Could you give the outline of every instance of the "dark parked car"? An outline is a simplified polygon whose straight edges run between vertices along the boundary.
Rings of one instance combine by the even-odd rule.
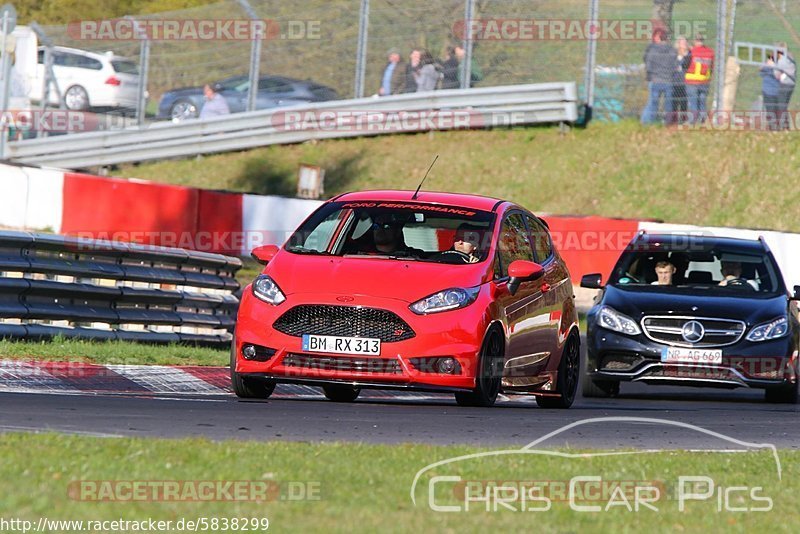
[[[304,81],[280,76],[265,76],[260,78],[256,102],[256,109],[265,109],[314,102],[318,102],[339,99],[335,89],[308,80]],[[179,121],[198,117],[204,103],[203,86],[168,90],[161,97],[156,118]],[[232,113],[245,111],[247,107],[249,80],[247,75],[232,76],[214,83],[221,86],[220,94],[225,98]]]
[[[798,396],[798,338],[797,301],[800,297],[800,285],[789,294],[775,259],[764,241],[702,236],[670,235],[649,235],[641,232],[622,254],[606,284],[601,285],[601,274],[583,276],[581,286],[602,289],[587,317],[587,367],[584,382],[584,396],[595,397],[617,395],[622,380],[656,384],[760,388],[766,390],[766,401],[796,403]]]

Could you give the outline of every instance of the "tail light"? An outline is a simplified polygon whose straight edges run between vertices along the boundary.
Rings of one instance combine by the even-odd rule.
[[[115,76],[111,76],[103,83],[110,85],[116,86],[120,86],[121,85],[121,81]]]

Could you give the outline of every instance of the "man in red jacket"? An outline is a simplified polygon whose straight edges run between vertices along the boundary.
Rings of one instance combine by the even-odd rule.
[[[694,45],[691,51],[691,61],[685,75],[686,90],[688,98],[688,107],[692,123],[704,121],[707,115],[706,104],[712,75],[715,56],[714,51],[704,44],[704,37],[699,34],[695,36]]]

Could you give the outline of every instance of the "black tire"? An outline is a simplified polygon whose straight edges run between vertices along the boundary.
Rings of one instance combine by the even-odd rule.
[[[325,397],[330,400],[336,402],[348,403],[356,400],[360,393],[360,388],[352,386],[338,385],[325,385],[323,389]]]
[[[576,397],[581,366],[580,357],[580,343],[579,336],[575,335],[571,335],[563,351],[559,364],[556,385],[556,391],[561,396],[555,397],[536,396],[536,401],[539,407],[550,409],[565,409],[570,408]]]
[[[270,397],[274,390],[276,385],[275,381],[264,378],[254,377],[244,377],[235,371],[235,345],[231,347],[230,364],[230,370],[232,387],[235,394],[241,398],[246,398],[265,399]]]
[[[583,376],[582,394],[584,398],[609,398],[618,396],[620,388],[620,382],[603,380],[595,380],[587,375]]]
[[[88,94],[85,88],[79,85],[74,85],[67,89],[64,94],[64,102],[67,109],[74,111],[83,111],[89,109],[90,103]]]
[[[476,387],[470,392],[455,392],[456,403],[461,406],[482,407],[490,407],[494,405],[500,390],[501,383],[504,349],[503,337],[494,329],[487,335],[482,347],[479,361],[480,369],[476,382]]]
[[[765,390],[765,401],[769,403],[784,404],[798,404],[798,381],[794,385],[769,388]]]

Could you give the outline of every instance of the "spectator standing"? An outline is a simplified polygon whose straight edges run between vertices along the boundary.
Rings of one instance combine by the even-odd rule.
[[[441,73],[437,68],[435,61],[429,51],[425,50],[421,54],[420,62],[421,68],[415,73],[415,78],[417,86],[417,92],[432,91],[436,89],[439,81],[442,77]]]
[[[203,119],[230,114],[230,110],[227,102],[225,99],[219,92],[223,88],[218,84],[206,84],[203,89],[204,95],[206,101],[203,106],[200,113],[199,118]]]
[[[768,126],[769,130],[776,130],[779,116],[781,108],[779,100],[780,96],[780,82],[776,74],[774,57],[769,55],[766,64],[760,68],[759,73],[762,78],[762,88],[763,108],[765,112],[765,121]]]
[[[707,117],[707,102],[715,57],[715,52],[704,44],[704,38],[701,34],[697,34],[694,41],[694,45],[691,51],[691,58],[685,78],[691,122],[704,121]]]
[[[674,122],[682,122],[686,120],[688,108],[688,100],[685,81],[685,75],[688,70],[691,59],[691,52],[686,38],[680,35],[676,40],[675,45],[678,61],[675,80],[672,93],[673,101],[673,112]]]
[[[641,117],[642,124],[649,124],[657,121],[661,99],[663,96],[664,103],[663,107],[665,116],[670,118],[672,111],[672,93],[677,65],[677,54],[675,50],[666,40],[666,32],[662,29],[656,29],[653,33],[653,37],[645,52],[644,59],[647,75],[649,94],[648,101]]]
[[[442,62],[442,71],[443,75],[442,84],[442,89],[456,89],[460,87],[459,78],[459,69],[460,65],[459,60],[456,55],[454,47],[448,46],[447,49],[447,59]]]
[[[420,61],[421,57],[421,53],[417,48],[411,51],[409,58],[409,62],[406,66],[405,73],[403,93],[417,92],[417,87],[416,74],[421,67]]]
[[[474,87],[479,82],[483,80],[483,73],[475,59],[475,51],[477,47],[477,43],[472,43],[472,49],[473,53],[471,58],[470,67],[471,74],[470,75],[470,83],[469,87]],[[466,54],[464,48],[460,46],[456,46],[454,49],[455,55],[460,66],[463,62]],[[462,72],[460,67],[457,72],[457,75],[460,87]]]
[[[796,85],[796,63],[793,57],[788,51],[786,47],[786,43],[779,43],[779,47],[776,54],[776,61],[775,65],[777,78],[780,83],[778,99],[780,123],[779,125],[780,129],[789,129],[790,127],[788,112],[789,105]]]
[[[388,61],[382,76],[381,86],[379,92],[379,96],[387,96],[401,92],[405,83],[405,63],[401,61],[401,58],[398,50],[393,48],[388,51]]]

